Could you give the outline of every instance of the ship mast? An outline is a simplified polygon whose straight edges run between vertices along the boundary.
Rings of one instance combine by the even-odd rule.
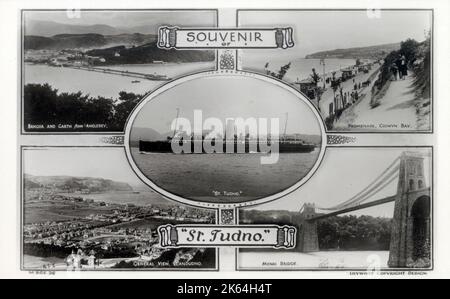
[[[176,108],[177,112],[176,120],[175,122],[175,126],[173,134],[172,139],[175,137],[177,129],[179,115],[180,113],[180,109],[178,108]]]
[[[288,113],[286,113],[285,125],[284,130],[283,138],[286,139],[287,128],[288,118]]]

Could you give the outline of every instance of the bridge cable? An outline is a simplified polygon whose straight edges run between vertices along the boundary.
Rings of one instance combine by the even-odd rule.
[[[348,206],[354,203],[363,201],[369,197],[373,195],[373,193],[380,190],[380,188],[379,188],[381,185],[386,186],[385,182],[387,181],[392,182],[393,179],[398,178],[398,168],[395,168],[384,178],[381,180],[369,190],[367,191],[356,199],[355,199],[350,203],[348,203],[344,206]]]
[[[401,159],[398,157],[375,179],[368,185],[350,199],[340,204],[339,204],[335,206],[340,206],[350,202],[354,200],[356,198],[361,196],[361,194],[362,194],[373,185],[389,171],[396,163],[396,162]]]
[[[340,204],[327,208],[320,208],[318,209],[325,210],[336,210],[343,206],[347,205],[359,200],[361,197],[367,195],[367,190],[372,190],[378,186],[380,185],[377,182],[385,176],[396,164],[400,159],[400,157],[398,157],[374,180],[368,185],[350,199]],[[391,176],[399,169],[399,165],[396,166],[394,170],[389,173],[387,177],[389,178]],[[377,186],[373,187],[376,183],[377,185]]]
[[[364,202],[373,197],[374,193],[375,194],[389,185],[398,178],[395,175],[393,176],[381,186],[375,190],[369,195],[363,198],[357,202],[355,202],[353,206],[355,206],[359,205]]]
[[[379,191],[380,189],[380,185],[387,186],[387,184],[384,184],[388,179],[390,184],[394,178],[398,177],[396,175],[398,171],[399,167],[392,169],[392,171],[384,178],[368,190],[367,190],[362,194],[361,194],[357,197],[352,199],[352,201],[347,201],[345,202],[329,208],[320,208],[318,209],[327,210],[336,210],[345,208],[351,206],[356,203],[361,202],[365,200],[369,197],[373,195],[374,191]]]

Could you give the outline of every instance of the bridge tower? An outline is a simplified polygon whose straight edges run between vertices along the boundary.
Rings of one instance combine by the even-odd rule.
[[[300,215],[302,219],[301,223],[299,223],[299,227],[298,249],[301,252],[312,252],[319,251],[318,235],[317,230],[317,221],[307,221],[316,216],[315,205],[312,203],[305,203],[300,211]]]
[[[424,175],[424,158],[416,154],[405,152],[400,159],[399,178],[396,197],[391,236],[389,260],[388,263],[389,267],[406,267],[415,261],[418,244],[417,232],[419,225],[422,237],[420,238],[428,242],[430,238],[430,214],[429,207],[430,205],[429,192],[422,192],[426,189]],[[419,200],[425,199],[424,203],[421,203],[419,208],[417,208]],[[420,222],[415,214],[420,214]],[[420,210],[416,213],[414,210]]]

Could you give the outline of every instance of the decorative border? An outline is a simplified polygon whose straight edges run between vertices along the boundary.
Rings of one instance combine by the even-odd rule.
[[[356,137],[352,137],[343,135],[336,135],[328,134],[327,137],[327,144],[330,145],[338,145],[350,143],[355,143],[356,141]]]
[[[294,47],[293,31],[292,27],[280,28],[201,28],[192,28],[173,26],[161,26],[158,31],[158,42],[157,44],[160,49],[204,49],[267,49],[275,49],[277,48],[286,49]],[[253,31],[258,32],[273,33],[273,41],[266,41],[267,45],[255,46],[247,45],[247,43],[241,46],[237,45],[228,45],[214,46],[207,43],[203,46],[198,45],[184,46],[177,45],[180,33],[186,31],[201,33],[205,31],[213,31],[229,33],[243,31]]]
[[[225,247],[230,246],[244,248],[254,247],[261,248],[288,249],[293,249],[296,245],[297,228],[292,226],[286,225],[281,226],[277,225],[194,225],[178,225],[166,224],[158,227],[158,231],[160,242],[160,246],[164,248],[184,248],[199,247],[203,248],[208,247]],[[272,242],[263,239],[262,241],[267,242],[264,244],[252,244],[248,241],[246,242],[230,241],[226,244],[215,243],[212,241],[207,244],[195,244],[199,241],[193,240],[184,244],[180,234],[187,234],[188,229],[194,229],[198,231],[211,229],[216,230],[237,230],[244,231],[248,229],[258,230],[261,234],[261,235],[271,233],[273,238]]]

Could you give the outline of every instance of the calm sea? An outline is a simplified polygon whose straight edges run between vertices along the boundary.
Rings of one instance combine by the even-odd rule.
[[[279,70],[281,66],[285,65],[291,61],[291,68],[288,70],[284,79],[289,82],[293,82],[307,78],[312,74],[312,68],[315,68],[319,75],[322,75],[323,71],[323,67],[320,63],[320,59],[289,58],[282,55],[268,58],[260,55],[247,55],[242,56],[242,69],[247,70],[264,73],[264,68],[266,63],[269,63],[268,69],[275,72]],[[340,69],[355,65],[355,59],[325,59],[325,73],[330,73],[333,71],[339,71]]]
[[[120,91],[125,91],[140,94],[146,93],[167,82],[168,81],[153,81],[111,74],[107,74],[62,67],[54,67],[43,65],[25,64],[25,84],[32,83],[47,83],[61,92],[76,92],[80,91],[84,94],[89,94],[94,97],[100,96],[117,99]],[[157,73],[172,78],[195,72],[211,70],[215,68],[215,62],[200,62],[198,63],[176,63],[156,64],[134,65],[108,66],[107,68],[149,74]],[[136,80],[141,81],[137,83],[131,83]]]
[[[137,148],[132,148],[132,154],[136,163],[144,174],[158,186],[174,194],[200,201],[219,202],[227,203],[234,202],[241,202],[264,197],[280,192],[293,185],[304,177],[313,166],[319,154],[319,150],[309,153],[287,153],[280,154],[278,163],[262,165],[260,161],[262,154],[194,154],[178,155],[170,153],[160,153],[140,154]]]
[[[89,94],[94,97],[99,96],[117,98],[120,91],[125,91],[140,94],[146,93],[165,83],[167,81],[152,81],[124,76],[87,71],[61,67],[54,67],[43,65],[25,64],[25,84],[32,83],[47,83],[62,92],[76,92],[80,91],[85,94]],[[150,74],[159,74],[174,78],[191,73],[215,69],[215,62],[200,62],[196,63],[178,63],[131,65],[109,66],[106,68]],[[321,75],[323,70],[319,59],[287,59],[289,58],[277,57],[271,58],[269,62],[269,69],[273,71],[279,70],[281,66],[291,61],[291,66],[286,75],[285,80],[291,82],[301,79],[307,78],[311,73],[311,68],[315,68]],[[264,66],[267,61],[266,57],[246,55],[242,59],[242,68],[245,69],[258,72],[264,72]],[[325,71],[329,72],[354,65],[355,60],[351,59],[326,59]],[[137,83],[131,83],[136,80],[141,81]]]

